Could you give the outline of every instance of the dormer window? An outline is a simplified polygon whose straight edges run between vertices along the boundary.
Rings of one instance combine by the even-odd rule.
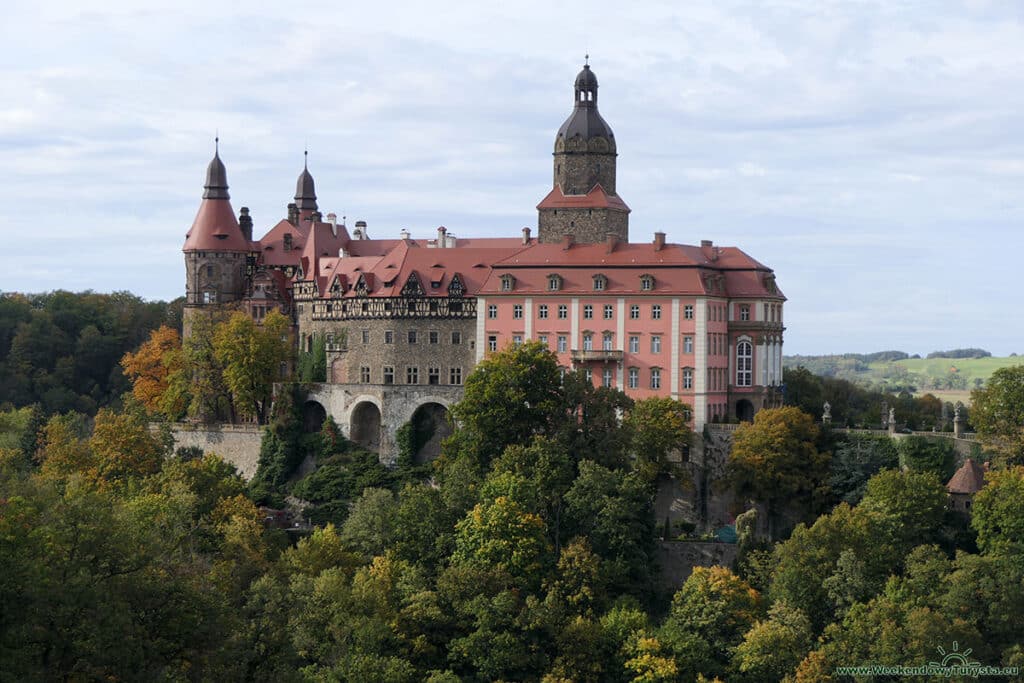
[[[750,321],[750,305],[740,305],[740,321]]]
[[[514,277],[509,274],[501,275],[501,291],[512,291],[514,287],[514,283],[515,281]]]
[[[602,291],[606,290],[608,281],[606,277],[602,274],[598,274],[593,277],[593,289],[596,291]]]
[[[641,291],[652,291],[654,288],[654,280],[653,276],[645,274],[641,276],[640,280],[641,288],[640,286]]]
[[[548,276],[548,291],[559,291],[561,287],[562,278],[556,274],[552,274]]]

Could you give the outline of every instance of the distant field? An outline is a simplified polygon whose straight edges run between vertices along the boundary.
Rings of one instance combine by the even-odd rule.
[[[867,362],[864,358],[851,355],[790,357],[783,360],[786,367],[802,365],[815,374],[845,379],[864,386],[889,391],[900,391],[912,386],[916,395],[931,393],[945,401],[969,403],[971,390],[981,387],[996,370],[1003,368],[1024,365],[1024,356],[971,358],[923,358]]]

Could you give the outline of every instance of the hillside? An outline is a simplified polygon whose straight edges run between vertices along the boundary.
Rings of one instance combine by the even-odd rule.
[[[935,357],[931,358],[905,357],[895,360],[874,358],[881,356],[891,358],[898,352],[885,352],[881,354],[850,354],[819,356],[784,356],[784,368],[803,366],[817,375],[845,379],[866,387],[895,392],[905,390],[915,393],[931,392],[943,398],[967,401],[970,390],[982,387],[996,369],[1024,364],[1024,356],[965,358]]]

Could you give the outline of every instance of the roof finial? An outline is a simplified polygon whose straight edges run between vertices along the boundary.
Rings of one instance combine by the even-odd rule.
[[[305,150],[304,151],[304,168],[308,170],[308,149],[307,149]]]
[[[215,130],[215,156],[219,156],[219,130]]]
[[[589,53],[586,53],[585,56],[585,66],[589,66]]]

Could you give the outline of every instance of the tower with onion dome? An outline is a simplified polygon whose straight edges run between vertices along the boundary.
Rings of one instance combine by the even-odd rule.
[[[578,243],[602,242],[612,236],[621,241],[628,241],[628,216],[630,209],[616,193],[616,165],[617,149],[614,133],[598,111],[598,80],[587,62],[575,79],[573,111],[559,129],[555,140],[553,158],[553,188],[538,206],[538,234],[540,242],[559,242],[568,234]]]

